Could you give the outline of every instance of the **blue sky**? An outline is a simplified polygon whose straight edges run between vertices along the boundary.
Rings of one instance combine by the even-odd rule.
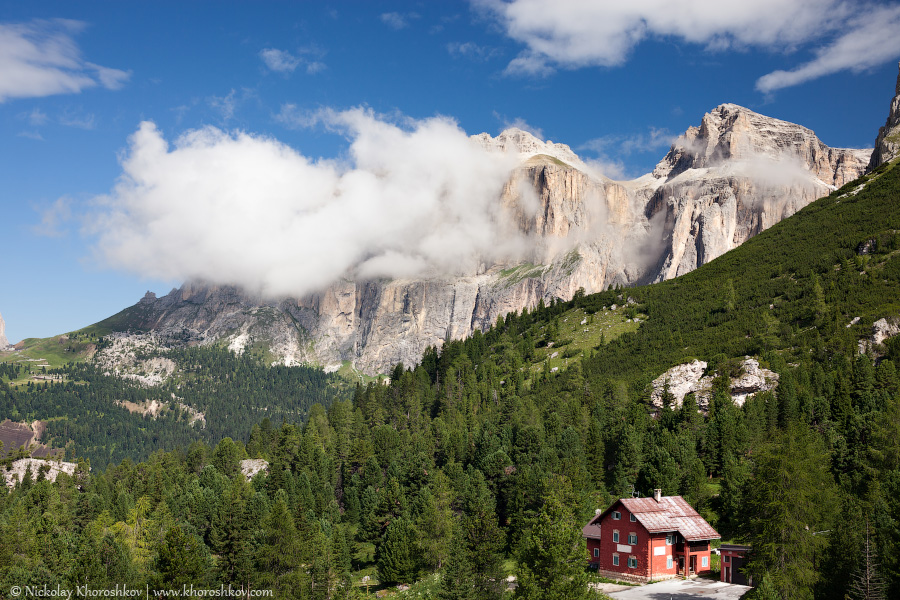
[[[513,124],[570,147],[615,177],[634,177],[652,169],[674,137],[726,101],[811,128],[830,147],[870,147],[887,114],[900,60],[900,3],[833,0],[690,1],[581,2],[574,0],[474,0],[470,2],[0,2],[0,127],[4,141],[0,166],[0,270],[0,307],[11,341],[62,333],[93,323],[137,301],[147,289],[162,295],[189,275],[239,283],[248,277],[272,293],[303,292],[334,276],[334,269],[367,259],[367,274],[416,268],[397,257],[400,242],[416,247],[415,258],[432,264],[451,246],[479,243],[468,199],[493,186],[493,167],[481,167],[460,145],[461,134],[496,133]],[[420,231],[435,225],[431,208],[456,220],[440,240],[391,229],[409,213],[422,214],[404,225]],[[457,189],[433,206],[425,199],[433,183]],[[264,263],[274,265],[264,278],[251,278]],[[305,287],[284,287],[301,272]],[[333,268],[316,270],[325,255]],[[408,185],[424,172],[428,181]],[[373,185],[372,175],[389,173]]]

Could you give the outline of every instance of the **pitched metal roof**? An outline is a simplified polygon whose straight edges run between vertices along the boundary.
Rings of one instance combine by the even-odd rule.
[[[594,539],[601,539],[601,535],[600,520],[603,515],[599,513],[583,527],[583,537]]]
[[[605,515],[620,503],[630,513],[634,515],[638,522],[650,533],[677,532],[688,541],[719,539],[720,535],[680,496],[660,497],[659,503],[653,498],[624,498],[615,502],[602,513],[594,517],[582,530],[585,537],[599,538],[600,523]]]

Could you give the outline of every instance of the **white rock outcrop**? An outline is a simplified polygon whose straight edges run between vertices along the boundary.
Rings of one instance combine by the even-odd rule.
[[[875,351],[878,346],[882,344],[888,339],[900,334],[900,319],[896,318],[881,318],[873,323],[872,330],[869,336],[859,341],[858,346],[860,354],[871,351]]]
[[[23,458],[13,462],[4,473],[6,484],[10,488],[14,487],[23,480],[28,469],[30,467],[33,481],[37,481],[40,469],[45,466],[47,470],[45,475],[45,479],[51,482],[55,482],[60,473],[65,473],[70,476],[74,474],[77,467],[77,463],[31,458]]]
[[[703,375],[707,367],[707,362],[696,360],[673,367],[652,382],[651,399],[652,405],[663,408],[666,384],[672,397],[672,408],[680,407],[687,393],[694,393],[700,410],[707,411],[711,400],[714,375]],[[742,406],[747,399],[757,393],[776,389],[779,377],[777,373],[761,367],[756,359],[746,356],[740,364],[740,376],[730,378],[730,394],[733,401],[737,406]]]
[[[256,474],[262,471],[268,473],[269,463],[263,459],[244,459],[240,461],[240,467],[242,474],[246,477],[249,482]]]
[[[651,401],[655,406],[663,407],[666,389],[668,386],[668,391],[671,395],[671,407],[676,408],[681,406],[686,395],[690,393],[697,393],[703,390],[704,380],[703,375],[707,367],[707,362],[698,360],[692,362],[674,366],[652,382]]]

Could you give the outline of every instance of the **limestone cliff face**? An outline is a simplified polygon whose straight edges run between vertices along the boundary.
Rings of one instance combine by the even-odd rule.
[[[894,97],[891,103],[888,118],[884,126],[880,128],[868,166],[869,171],[873,170],[882,164],[890,161],[900,155],[900,74],[898,74]]]
[[[808,128],[765,116],[733,104],[723,104],[704,116],[699,127],[692,127],[675,143],[644,185],[652,194],[646,209],[648,219],[659,218],[663,224],[663,252],[649,280],[658,281],[684,274],[736,247],[746,240],[863,173],[870,150],[828,148]]]
[[[0,314],[0,350],[6,349],[9,345],[9,342],[5,335],[5,322]]]
[[[568,146],[542,141],[521,130],[508,130],[495,138],[483,133],[473,139],[489,151],[517,151],[521,165],[512,173],[498,200],[510,224],[527,243],[529,251],[512,263],[482,263],[471,272],[453,276],[439,274],[413,279],[338,281],[323,291],[303,298],[271,300],[253,297],[235,288],[188,284],[158,299],[150,294],[128,311],[132,327],[154,331],[172,343],[225,341],[236,352],[255,345],[266,347],[276,359],[288,364],[310,362],[332,368],[348,360],[367,373],[387,372],[395,363],[414,364],[426,348],[488,328],[500,315],[556,298],[570,299],[580,287],[589,293],[605,290],[611,284],[631,285],[679,276],[711,260],[864,172],[870,151],[830,149],[806,129],[726,103],[704,116],[700,126],[689,129],[652,172],[634,181],[617,182],[592,171]]]

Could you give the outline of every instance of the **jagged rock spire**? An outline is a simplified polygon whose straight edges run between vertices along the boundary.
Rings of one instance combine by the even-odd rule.
[[[9,344],[9,342],[5,335],[5,324],[3,320],[2,315],[0,315],[0,350],[5,349]]]
[[[880,128],[872,155],[867,170],[871,171],[884,163],[889,162],[900,155],[900,73],[899,71],[894,97],[891,102],[889,115],[884,126]],[[900,64],[898,64],[898,72],[900,69]]]

